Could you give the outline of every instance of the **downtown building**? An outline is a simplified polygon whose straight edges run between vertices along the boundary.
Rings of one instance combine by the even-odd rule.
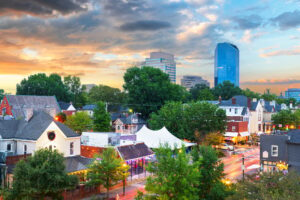
[[[181,80],[181,86],[186,87],[184,88],[190,89],[196,85],[199,84],[203,84],[209,87],[210,87],[210,83],[206,80],[205,80],[200,76],[194,76],[186,75],[188,76],[183,76],[183,78]]]
[[[148,66],[160,69],[167,74],[168,74],[171,82],[176,83],[176,63],[174,59],[174,55],[168,53],[162,52],[151,52],[150,54],[150,58],[146,58],[146,60],[147,61],[143,62],[142,66]]]
[[[285,92],[285,98],[295,98],[297,102],[300,102],[300,88],[290,88],[286,91]]]
[[[234,45],[230,43],[218,43],[215,50],[215,55],[214,60],[215,58],[214,79],[214,84],[215,86],[225,81],[229,81],[234,84],[234,85],[239,87],[239,49]]]

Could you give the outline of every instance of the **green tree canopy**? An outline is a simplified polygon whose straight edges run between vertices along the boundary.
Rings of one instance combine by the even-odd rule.
[[[93,121],[89,115],[85,112],[76,112],[74,115],[68,116],[66,122],[65,120],[65,124],[75,131],[80,134],[84,131],[87,131],[92,129],[93,127]]]
[[[221,96],[223,100],[227,100],[231,98],[236,95],[240,95],[242,94],[242,90],[229,81],[224,81],[224,82],[219,84],[213,88],[213,93],[215,96],[215,98],[219,98],[219,96]]]
[[[68,75],[70,76],[64,77],[64,84],[65,86],[68,90],[68,94],[70,97],[71,101],[72,101],[74,106],[78,108],[84,106],[87,100],[87,95],[85,92],[86,87],[81,85],[81,82],[79,77]]]
[[[225,131],[226,119],[226,114],[224,110],[220,109],[215,105],[205,102],[200,102],[185,104],[178,102],[168,102],[157,113],[153,113],[149,121],[150,128],[155,129],[159,129],[164,126],[171,132],[176,136],[182,139],[187,139],[195,141],[200,140],[208,133],[214,132],[218,132],[222,133]],[[196,130],[200,134],[198,139],[195,135]]]
[[[169,78],[167,74],[158,69],[151,67],[143,67],[141,68],[135,67],[128,69],[125,74],[124,77],[125,84],[123,86],[125,90],[128,94],[128,102],[135,112],[141,113],[143,117],[147,119],[152,112],[156,112],[165,102],[170,101],[183,101],[187,98],[188,94],[185,88],[175,84],[171,83]]]
[[[244,182],[239,180],[236,186],[236,190],[234,195],[228,198],[228,200],[238,200],[242,199],[253,200],[282,200],[280,199],[289,200],[293,200],[300,199],[300,178],[299,174],[293,171],[291,171],[286,174],[282,172],[264,172],[261,174],[254,174],[247,177]]]
[[[3,89],[0,89],[0,101],[3,99],[5,94]]]
[[[119,181],[124,179],[128,176],[128,172],[127,172],[129,167],[126,165],[122,163],[124,163],[118,156],[114,148],[107,148],[101,153],[103,154],[95,155],[95,156],[94,160],[90,166],[89,167],[88,177],[90,181],[89,181],[88,185],[98,186],[102,185],[106,188],[107,192],[107,200],[109,197],[109,190],[112,186],[116,185]]]
[[[272,116],[272,120],[273,124],[275,124],[277,129],[285,130],[287,124],[289,126],[293,125],[296,126],[300,125],[300,111],[298,111],[298,110],[294,113],[289,110],[281,110],[281,111],[273,115]],[[281,128],[280,126],[281,124]]]
[[[198,170],[201,175],[198,179],[198,188],[199,186],[198,195],[198,199],[213,200],[219,199],[220,200],[224,199],[233,193],[232,192],[231,188],[225,185],[222,181],[225,175],[224,172],[224,165],[218,158],[216,150],[209,146],[199,146],[194,148],[192,152],[192,158],[194,163],[198,163]]]
[[[252,98],[260,99],[261,98],[261,94],[250,90],[251,89],[246,88],[245,90],[242,90],[242,95],[244,95],[245,96],[254,99]]]
[[[203,84],[196,84],[195,86],[190,89],[191,98],[196,101],[201,100],[199,101],[208,100],[214,100],[215,98],[215,97],[212,92],[212,91],[207,85]]]
[[[90,103],[95,103],[99,101],[105,102],[113,104],[121,104],[126,103],[126,94],[119,89],[104,85],[97,85],[99,86],[95,86],[89,91],[88,95]]]
[[[157,162],[150,163],[148,167],[148,171],[154,175],[147,178],[146,187],[147,192],[156,196],[155,200],[156,199],[173,200],[182,200],[197,199],[198,194],[199,190],[198,185],[198,181],[201,175],[198,171],[197,166],[199,162],[195,162],[192,164],[190,164],[190,156],[186,152],[184,147],[180,151],[175,150],[175,154],[173,157],[173,151],[168,147],[162,147],[157,149],[155,153]]]
[[[35,153],[32,157],[28,157],[26,160],[22,160],[17,163],[14,171],[14,175],[12,187],[8,199],[44,199],[47,197],[54,199],[62,199],[62,193],[65,189],[69,189],[75,187],[78,183],[78,178],[75,176],[70,176],[66,174],[65,170],[64,159],[63,155],[56,151],[52,151],[47,149],[42,149],[35,152]]]
[[[56,98],[60,101],[66,101],[66,102],[70,101],[70,97],[68,93],[68,90],[62,81],[61,77],[57,74],[52,74],[48,76],[47,75],[43,73],[38,73],[40,74],[36,74],[29,76],[26,80],[26,78],[22,80],[20,84],[17,84],[17,89],[16,94],[19,95],[31,95],[52,96],[56,96]]]
[[[106,132],[110,131],[110,123],[111,119],[109,114],[105,109],[105,104],[103,102],[99,101],[96,105],[96,109],[95,107],[94,111],[93,119],[94,123],[94,129],[95,131]]]

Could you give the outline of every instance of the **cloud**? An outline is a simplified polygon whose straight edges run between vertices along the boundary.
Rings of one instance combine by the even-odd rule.
[[[265,58],[269,57],[278,56],[287,56],[300,55],[300,46],[296,46],[298,47],[294,47],[293,49],[287,50],[281,50],[273,51],[265,53],[261,53],[260,56],[261,57]]]
[[[285,12],[276,17],[270,20],[277,24],[280,28],[282,30],[288,29],[296,27],[300,25],[300,11],[298,10],[296,10],[292,12]]]
[[[0,12],[11,11],[15,11],[28,14],[35,15],[51,15],[55,13],[56,12],[58,12],[62,14],[68,14],[73,12],[77,12],[87,10],[87,5],[86,5],[88,1],[82,0],[24,0],[10,0],[8,1],[0,1]]]
[[[258,38],[264,35],[266,33],[260,32],[258,32],[253,34],[251,31],[252,30],[245,30],[243,36],[241,40],[246,43],[249,43],[253,41],[253,40]]]
[[[262,20],[263,20],[259,15],[253,14],[252,15],[240,17],[238,16],[233,17],[232,20],[237,23],[239,29],[244,29],[242,30],[249,29],[254,29],[258,27],[262,24]]]
[[[126,23],[120,26],[120,29],[123,31],[129,31],[127,32],[134,31],[155,31],[161,29],[170,28],[171,26],[171,24],[170,23],[165,21],[147,20],[140,20],[142,21],[138,21]]]
[[[274,79],[261,79],[259,80],[249,81],[245,82],[241,82],[242,85],[274,85],[291,84],[295,84],[300,83],[300,79],[280,79],[282,80]]]

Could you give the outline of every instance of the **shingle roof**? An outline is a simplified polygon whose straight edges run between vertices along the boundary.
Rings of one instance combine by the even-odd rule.
[[[67,110],[70,106],[72,104],[64,102],[61,101],[57,103],[59,104],[61,110]]]
[[[77,134],[69,128],[63,124],[54,120],[50,115],[46,113],[41,111],[42,112],[34,112],[33,116],[28,122],[22,119],[20,120],[0,120],[0,134],[3,139],[20,139],[33,140],[37,140],[41,135],[49,126],[53,121],[60,129],[65,135],[67,137],[78,137],[78,134]]]
[[[66,157],[64,161],[65,167],[66,165],[65,171],[68,173],[83,170],[87,169],[89,164],[91,164],[91,163],[93,159],[80,156],[75,156],[71,157]]]
[[[287,133],[290,137],[291,138],[287,141],[290,143],[296,144],[300,144],[300,130],[296,129],[292,130],[291,130]]]
[[[128,160],[132,159],[139,158],[146,156],[148,156],[154,154],[152,150],[151,150],[143,143],[139,143],[134,145],[118,146],[117,148],[119,152],[122,155],[120,155],[124,160]]]
[[[6,97],[10,106],[12,106],[12,109],[13,115],[15,119],[24,118],[24,108],[31,108],[35,111],[40,111],[49,112],[50,109],[55,109],[56,114],[60,112],[60,109],[55,96],[43,96],[23,95],[6,95]]]
[[[94,110],[96,107],[96,105],[92,104],[88,105],[86,105],[82,107],[82,110]]]

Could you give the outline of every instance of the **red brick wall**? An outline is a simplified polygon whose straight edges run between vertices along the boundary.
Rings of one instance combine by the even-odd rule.
[[[239,122],[227,122],[227,130],[225,131],[230,132],[244,132],[248,131],[248,122],[246,121],[241,121]],[[232,129],[233,126],[235,126],[235,130]]]
[[[4,97],[1,104],[0,105],[0,115],[3,115],[2,110],[4,108],[6,108],[6,113],[4,114],[8,115],[12,115],[11,107],[8,102],[6,96],[4,96]]]
[[[15,164],[21,160],[31,156],[31,154],[25,154],[27,155],[23,155],[7,156],[6,159],[6,164],[9,165]]]

